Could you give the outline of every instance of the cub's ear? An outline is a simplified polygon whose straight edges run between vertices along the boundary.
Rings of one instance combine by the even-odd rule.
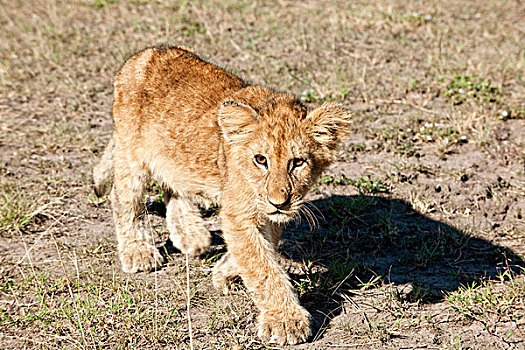
[[[228,100],[221,105],[218,112],[218,123],[222,133],[226,141],[232,143],[238,143],[243,141],[254,130],[258,116],[254,109],[247,105],[235,102],[232,100]]]
[[[309,123],[309,130],[314,139],[322,145],[332,149],[337,147],[338,143],[345,137],[349,130],[350,123],[352,122],[350,119],[350,113],[345,108],[340,105],[323,104],[323,105],[309,112],[306,118]]]

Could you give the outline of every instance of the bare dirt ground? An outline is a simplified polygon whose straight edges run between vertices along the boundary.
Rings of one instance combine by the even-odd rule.
[[[43,1],[0,0],[0,289],[0,348],[189,348],[184,256],[167,246],[168,263],[158,272],[128,275],[121,272],[116,254],[109,199],[97,199],[92,193],[90,173],[111,133],[112,77],[126,57],[144,47],[166,43],[193,47],[204,57],[254,82],[294,93],[313,105],[329,99],[346,105],[354,114],[353,130],[338,161],[320,181],[310,197],[317,227],[312,230],[308,222],[287,228],[280,251],[302,301],[315,317],[315,337],[296,349],[523,349],[525,345],[525,171],[525,3],[521,1],[253,1]],[[256,310],[241,283],[230,295],[220,296],[211,288],[210,271],[225,249],[214,214],[206,214],[217,240],[210,253],[190,262],[191,316],[195,349],[277,349],[259,342],[255,333]],[[167,234],[156,204],[144,218],[158,234],[158,245],[163,245]]]

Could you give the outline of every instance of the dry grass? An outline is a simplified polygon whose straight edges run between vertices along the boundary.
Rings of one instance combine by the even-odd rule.
[[[282,245],[283,258],[304,304],[315,315],[316,335],[312,342],[295,348],[407,348],[468,349],[521,348],[525,339],[523,314],[524,198],[525,29],[523,25],[525,6],[521,1],[374,1],[128,1],[123,0],[47,1],[0,0],[0,344],[5,348],[190,348],[190,333],[195,348],[267,348],[254,335],[255,309],[241,284],[228,296],[218,298],[210,285],[210,270],[225,249],[219,243],[208,255],[190,262],[189,294],[186,285],[184,256],[168,250],[168,265],[154,273],[129,276],[121,273],[117,262],[109,202],[95,200],[91,192],[90,171],[111,133],[112,77],[125,58],[141,48],[164,43],[190,45],[208,59],[252,81],[295,93],[310,105],[333,99],[354,111],[353,131],[338,163],[324,176],[311,197],[318,230],[311,233],[307,223],[288,228]],[[150,214],[151,225],[161,245],[167,234],[160,218]],[[191,306],[192,334],[188,330],[187,297]]]

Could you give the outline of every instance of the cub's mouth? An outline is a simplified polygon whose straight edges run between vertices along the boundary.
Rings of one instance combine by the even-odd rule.
[[[277,209],[269,213],[267,213],[268,218],[272,221],[276,222],[277,223],[285,223],[294,219],[298,212],[297,210],[291,209],[283,210],[285,209]]]

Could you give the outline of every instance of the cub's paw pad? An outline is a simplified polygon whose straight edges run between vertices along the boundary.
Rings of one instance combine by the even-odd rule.
[[[153,245],[140,241],[137,241],[126,244],[119,255],[123,271],[129,273],[135,273],[141,271],[150,271],[161,266],[164,259]]]
[[[208,230],[200,225],[185,227],[183,232],[170,233],[170,239],[175,247],[179,249],[182,253],[187,254],[191,256],[197,256],[207,251],[211,244],[211,235]]]
[[[263,341],[271,343],[276,343],[281,345],[288,344],[292,345],[304,342],[310,337],[312,333],[310,323],[311,316],[304,308],[300,307],[294,311],[294,312],[278,316],[275,314],[271,315],[270,312],[265,312],[259,316],[258,330],[258,335]]]

